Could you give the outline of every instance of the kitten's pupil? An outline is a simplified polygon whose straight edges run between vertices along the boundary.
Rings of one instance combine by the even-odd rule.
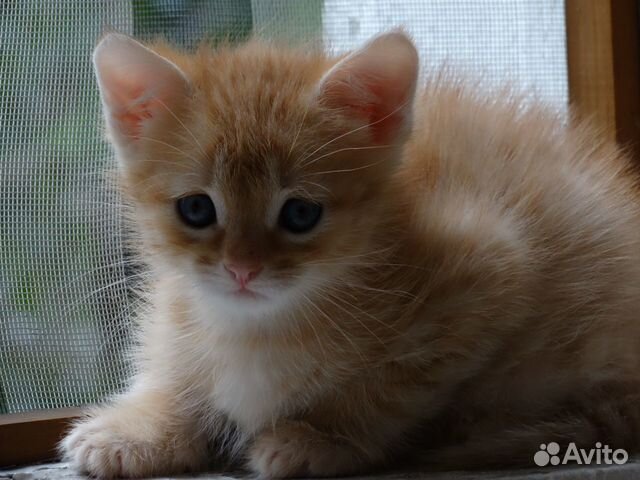
[[[203,228],[216,222],[216,212],[215,207],[210,197],[204,194],[197,194],[183,197],[177,200],[177,211],[182,221],[189,226],[195,228]]]
[[[310,201],[294,198],[286,201],[281,210],[279,218],[279,225],[284,229],[292,233],[305,233],[314,228],[319,221],[322,214],[322,205]]]

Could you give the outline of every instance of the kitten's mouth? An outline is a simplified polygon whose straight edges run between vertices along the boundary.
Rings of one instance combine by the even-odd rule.
[[[264,298],[264,296],[254,291],[244,288],[240,288],[240,289],[233,291],[232,294],[234,297],[242,299],[259,299]]]

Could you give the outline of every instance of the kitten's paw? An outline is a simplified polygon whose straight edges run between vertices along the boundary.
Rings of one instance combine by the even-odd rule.
[[[167,436],[160,441],[156,438],[143,438],[145,427],[134,421],[125,427],[126,423],[98,416],[77,425],[61,443],[60,448],[65,457],[75,469],[103,479],[140,477],[184,471],[199,468],[205,455],[204,448],[196,442],[188,445],[180,441],[169,441]]]
[[[353,450],[350,446],[340,444],[309,426],[304,424],[289,423],[279,425],[273,430],[266,431],[259,435],[250,449],[248,463],[251,470],[266,478],[280,478],[309,476],[314,477],[339,475],[352,473],[357,470],[360,465]]]
[[[139,477],[149,475],[153,470],[153,450],[150,446],[128,438],[125,433],[118,431],[98,417],[75,427],[69,435],[63,440],[61,447],[66,458],[71,462],[72,466],[78,470],[100,478],[129,477]]]
[[[249,465],[252,470],[262,476],[269,478],[279,478],[300,476],[304,476],[308,470],[308,462],[304,454],[300,445],[296,445],[295,439],[283,435],[271,433],[266,433],[258,437],[250,451],[249,458]]]

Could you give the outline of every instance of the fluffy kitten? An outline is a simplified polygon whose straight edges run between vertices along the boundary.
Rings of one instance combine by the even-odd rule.
[[[597,440],[616,448],[635,449],[639,434],[640,288],[640,216],[635,181],[623,156],[586,126],[567,126],[540,107],[526,106],[511,94],[489,98],[447,74],[436,74],[415,100],[419,56],[412,43],[401,31],[380,35],[344,59],[279,47],[255,40],[235,48],[202,48],[190,55],[161,44],[144,46],[122,35],[107,35],[96,48],[94,58],[109,133],[118,158],[123,190],[134,207],[137,227],[153,281],[149,313],[142,321],[137,373],[128,391],[75,425],[61,448],[77,467],[99,477],[135,477],[202,468],[213,455],[228,454],[244,459],[251,470],[269,477],[341,475],[373,469],[416,449],[429,452],[430,461],[458,468],[530,463],[541,442],[573,442],[591,448]]]

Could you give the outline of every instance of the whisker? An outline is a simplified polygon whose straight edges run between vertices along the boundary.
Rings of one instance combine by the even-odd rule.
[[[388,290],[357,284],[347,282],[346,280],[340,279],[339,282],[346,286],[362,290],[374,292],[376,293],[392,295],[407,298],[415,301],[418,297],[412,293],[396,289],[392,290]]]
[[[87,277],[95,274],[103,270],[110,269],[114,269],[118,267],[124,267],[130,265],[142,265],[141,261],[136,259],[129,259],[123,258],[122,260],[115,263],[112,263],[94,268],[91,269],[78,275],[74,275],[74,277],[69,279],[65,280],[66,284],[64,286],[65,288],[74,283],[83,280]],[[60,293],[65,289],[61,287],[53,293]]]
[[[314,182],[307,180],[302,180],[298,183],[303,184],[309,184],[313,186],[317,187],[325,191],[330,194],[332,193],[330,189],[327,187],[316,182]]]
[[[324,175],[334,173],[341,173],[352,172],[361,170],[375,166],[383,162],[385,159],[363,166],[346,169],[340,169],[316,172],[309,174],[303,176],[302,178],[314,176]]]
[[[314,325],[312,320],[310,320],[307,314],[309,313],[305,307],[304,311],[301,311],[304,320],[306,324],[310,327],[313,332],[318,344],[322,354],[327,362],[329,357],[328,357],[323,345],[323,343]]]
[[[376,267],[399,267],[421,271],[428,272],[432,271],[432,269],[415,265],[399,263],[375,262],[370,262],[354,261],[350,262],[336,261],[317,261],[315,262],[311,262],[305,263],[305,265],[314,266],[351,266]]]
[[[305,110],[299,127],[290,148],[286,158],[289,159],[294,148],[296,144],[300,134],[304,126],[304,123],[306,119],[311,104],[308,102]]]
[[[375,125],[385,120],[395,114],[407,105],[409,101],[407,101],[391,112],[390,113],[374,122],[369,123],[356,128],[335,137],[314,150],[310,153],[296,162],[296,165],[310,157],[328,145],[340,139],[357,132],[361,130]]]
[[[155,138],[144,136],[137,136],[129,135],[126,137],[136,139],[140,139],[153,142],[162,145],[171,149],[179,153],[192,160],[196,163],[201,167],[203,167],[203,165],[199,159],[189,154],[183,150],[171,144]],[[146,158],[143,162],[147,162]],[[175,161],[174,163],[178,165]]]
[[[351,345],[355,351],[359,356],[364,364],[367,363],[361,351],[350,337],[345,333],[341,327],[337,324],[319,307],[308,297],[303,294],[303,297],[308,301],[310,306],[316,309],[316,311],[322,315]]]
[[[166,177],[175,177],[175,172],[162,172],[145,178],[135,184],[135,188],[139,189],[146,185],[146,187],[142,191],[143,194],[147,193],[149,190],[155,186],[153,182]],[[201,179],[199,174],[192,172],[188,172],[182,175],[186,178],[193,177],[197,179]]]
[[[367,252],[361,254],[340,256],[338,257],[332,257],[327,260],[334,261],[340,261],[346,259],[359,258],[373,256],[382,254],[391,250],[395,247],[393,246],[389,246],[387,247],[383,247],[379,249]],[[306,264],[311,265],[315,264],[319,264],[322,262],[309,262]]]
[[[387,346],[378,335],[377,335],[361,320],[354,314],[346,309],[346,308],[333,301],[332,298],[337,299],[329,293],[324,299],[348,315],[356,321],[372,335],[386,350]]]
[[[112,288],[116,286],[130,281],[134,278],[148,278],[148,272],[144,271],[136,274],[130,274],[123,278],[110,283],[92,291],[87,294],[82,296],[77,302],[74,302],[66,307],[62,312],[64,316],[65,315],[71,312],[81,304],[90,298],[104,291]]]
[[[207,153],[193,133],[183,122],[160,98],[156,97],[155,98],[160,104],[164,106],[167,111],[174,117],[191,137],[199,148],[202,154],[206,157]]]
[[[405,332],[401,332],[391,325],[384,323],[381,319],[359,307],[356,302],[354,302],[349,304],[350,307],[355,308],[359,312],[366,316],[375,321],[387,329],[391,330],[399,336],[403,336]],[[334,294],[327,292],[327,294],[333,298],[343,294],[343,290],[340,290],[336,287],[329,285],[327,285],[321,288],[325,288],[336,293]]]
[[[377,145],[361,147],[347,147],[338,149],[324,154],[318,157],[314,158],[303,165],[302,164],[302,168],[307,167],[312,164],[324,158],[344,151],[363,150],[367,150],[393,147],[393,145],[390,144],[386,145]]]

